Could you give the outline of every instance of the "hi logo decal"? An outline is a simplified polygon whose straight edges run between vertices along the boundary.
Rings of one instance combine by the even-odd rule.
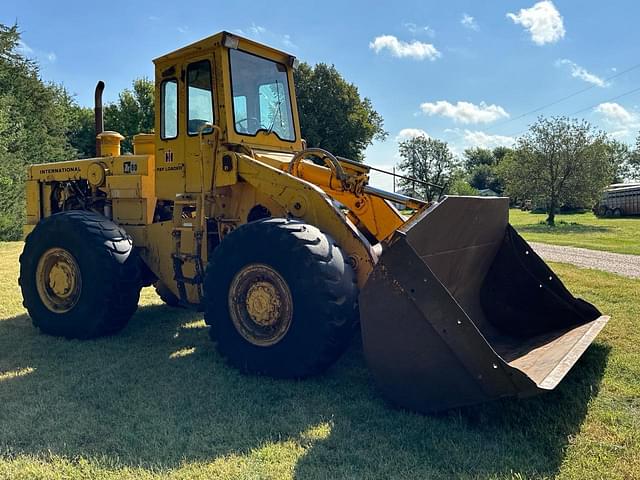
[[[123,165],[123,169],[125,174],[129,174],[138,172],[138,167],[136,162],[132,161],[125,161]]]

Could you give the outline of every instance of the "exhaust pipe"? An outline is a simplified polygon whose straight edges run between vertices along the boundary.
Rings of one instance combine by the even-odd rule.
[[[96,157],[101,157],[101,142],[98,137],[104,130],[104,121],[103,114],[102,95],[105,87],[105,83],[103,81],[99,81],[96,86],[95,90],[94,99],[95,132],[96,136]]]

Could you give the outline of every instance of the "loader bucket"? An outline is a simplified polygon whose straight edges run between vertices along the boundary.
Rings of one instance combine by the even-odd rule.
[[[361,325],[365,355],[380,388],[393,403],[412,410],[430,412],[511,396],[524,397],[553,389],[567,373],[608,321],[594,306],[573,296],[549,268],[508,223],[508,198],[446,197],[443,201],[418,214],[397,231],[384,247],[382,255],[360,294]]]

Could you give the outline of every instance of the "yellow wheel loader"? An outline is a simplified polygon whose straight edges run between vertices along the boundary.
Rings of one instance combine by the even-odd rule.
[[[394,404],[425,413],[508,396],[522,397],[553,389],[572,367],[608,320],[594,306],[573,297],[563,284],[508,223],[508,198],[448,197],[429,203],[372,187],[369,182],[370,167],[306,145],[301,137],[293,77],[295,57],[224,31],[155,60],[155,133],[135,135],[133,155],[120,155],[121,134],[102,130],[102,81],[96,89],[97,158],[33,165],[28,169],[26,242],[20,261],[20,282],[25,305],[35,325],[45,333],[72,338],[92,338],[120,331],[136,310],[141,286],[154,284],[163,300],[171,305],[202,310],[217,348],[230,364],[246,372],[297,379],[321,372],[339,357],[357,329],[361,331],[366,359],[382,391]],[[407,219],[395,207],[400,204],[417,212]]]

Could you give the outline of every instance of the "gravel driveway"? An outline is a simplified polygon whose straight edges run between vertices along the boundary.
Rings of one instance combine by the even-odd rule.
[[[574,247],[552,245],[540,243],[530,242],[530,244],[538,255],[539,255],[546,261],[569,263],[577,266],[601,270],[632,278],[640,278],[640,255],[632,255],[606,252]]]

